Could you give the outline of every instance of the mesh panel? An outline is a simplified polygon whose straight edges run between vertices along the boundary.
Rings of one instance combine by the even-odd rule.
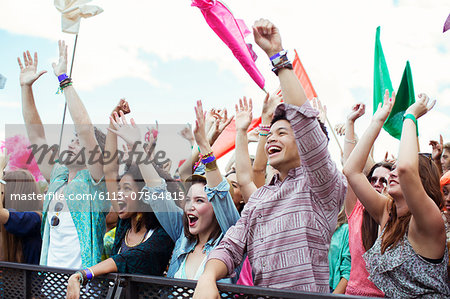
[[[133,298],[146,299],[166,298],[175,299],[193,298],[194,289],[190,287],[184,286],[172,286],[152,284],[139,282],[140,283],[136,285],[132,284],[131,289],[135,288],[136,292],[132,296]],[[283,298],[281,297],[276,297],[260,295],[253,295],[231,292],[221,292],[221,298],[226,299],[260,299]]]
[[[49,298],[62,299],[66,298],[67,281],[70,275],[65,273],[51,272],[26,271],[18,269],[0,268],[0,298],[16,299],[33,298]],[[98,279],[96,278],[87,285],[81,289],[80,298],[88,299],[91,298],[105,298],[110,286],[114,286],[114,281],[102,278]]]

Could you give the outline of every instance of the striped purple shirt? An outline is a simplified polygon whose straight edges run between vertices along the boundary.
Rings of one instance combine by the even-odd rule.
[[[290,289],[303,291],[329,293],[328,250],[332,234],[335,229],[338,214],[346,193],[347,181],[331,159],[327,147],[328,140],[322,131],[316,118],[317,113],[307,101],[302,107],[286,104],[281,105],[276,109],[285,109],[287,118],[291,123],[296,139],[302,166],[290,170],[286,179],[281,182],[277,176],[270,183],[260,188],[251,196],[242,213],[240,220],[228,230],[224,238],[215,250],[210,253],[209,259],[219,259],[227,265],[229,276],[242,261],[244,254],[247,253],[253,270],[255,286]]]

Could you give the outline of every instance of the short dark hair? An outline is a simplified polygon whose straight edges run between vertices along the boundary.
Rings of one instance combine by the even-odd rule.
[[[270,124],[270,126],[271,126],[278,121],[283,120],[289,121],[286,116],[286,112],[285,109],[277,108],[274,113],[274,115]],[[317,118],[318,121],[321,129],[327,138],[328,142],[330,140],[328,134],[325,124],[323,123]]]

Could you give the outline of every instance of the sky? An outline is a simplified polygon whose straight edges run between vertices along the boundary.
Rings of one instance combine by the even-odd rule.
[[[255,118],[260,113],[264,94],[245,72],[229,50],[208,26],[198,8],[190,6],[189,0],[157,1],[131,0],[94,0],[89,4],[101,6],[105,12],[92,18],[82,20],[77,45],[72,78],[75,86],[94,123],[105,124],[112,109],[123,96],[129,101],[135,121],[142,124],[182,124],[194,122],[194,105],[196,100],[202,99],[206,108],[226,108],[234,113],[234,105],[242,95],[253,98]],[[236,17],[244,20],[249,28],[258,18],[268,18],[280,29],[284,46],[292,60],[296,49],[320,99],[327,106],[329,119],[333,125],[344,121],[352,106],[359,102],[366,103],[366,114],[357,122],[356,131],[360,137],[370,122],[372,111],[374,44],[376,27],[381,25],[381,40],[394,88],[398,87],[407,60],[410,61],[416,95],[422,92],[437,100],[436,107],[419,121],[421,151],[430,152],[428,142],[442,134],[445,141],[450,141],[450,32],[442,33],[443,25],[450,11],[450,0],[345,0],[341,1],[267,0],[223,0]],[[0,139],[5,138],[4,125],[23,123],[20,100],[19,73],[17,58],[26,49],[39,54],[39,68],[49,71],[34,84],[36,104],[45,124],[61,124],[65,96],[55,94],[58,84],[50,63],[57,61],[57,39],[63,39],[69,44],[69,57],[72,53],[74,35],[61,33],[61,16],[51,1],[21,0],[0,0],[0,73],[8,78],[4,89],[0,89]],[[255,44],[254,49],[259,57],[256,63],[266,80],[266,90],[273,91],[278,87],[278,79],[271,71],[270,60]],[[386,151],[397,156],[398,142],[383,131],[375,146],[375,160],[382,160]],[[339,163],[339,151],[335,140],[331,139],[329,148],[335,161]],[[254,44],[251,34],[246,40]],[[69,116],[67,122],[72,123]]]

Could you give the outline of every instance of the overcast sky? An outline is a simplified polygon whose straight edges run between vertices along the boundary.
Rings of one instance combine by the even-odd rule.
[[[95,123],[107,123],[110,110],[121,97],[127,97],[137,123],[152,123],[156,120],[167,124],[192,123],[194,118],[193,105],[198,98],[204,100],[206,107],[225,107],[232,110],[238,98],[245,95],[253,98],[256,103],[255,116],[260,112],[263,93],[244,71],[229,50],[207,25],[198,8],[190,6],[189,0],[157,1],[131,0],[96,0],[90,3],[104,8],[103,13],[93,18],[82,20],[73,73],[74,84]],[[419,121],[422,151],[429,151],[428,141],[443,134],[446,141],[450,141],[450,33],[442,33],[443,24],[450,11],[450,0],[372,0],[324,1],[282,0],[278,1],[260,0],[226,0],[226,4],[237,18],[243,19],[249,27],[260,17],[269,19],[278,26],[282,35],[284,48],[292,53],[296,48],[320,99],[328,106],[330,121],[334,124],[342,122],[352,105],[358,102],[368,104],[366,115],[355,128],[360,136],[369,122],[372,109],[374,44],[376,27],[381,25],[381,39],[393,86],[397,90],[407,59],[411,64],[415,93],[424,92],[438,101],[435,109]],[[64,101],[63,96],[55,95],[57,80],[52,73],[51,62],[57,61],[57,40],[63,38],[72,50],[75,36],[62,33],[60,15],[51,1],[21,0],[0,0],[0,73],[8,78],[5,89],[0,90],[0,125],[23,122],[20,107],[19,69],[15,58],[24,50],[37,51],[40,59],[39,68],[50,71],[35,83],[35,95],[38,108],[45,123],[57,124],[61,122]],[[270,61],[256,45],[257,65],[266,79],[266,89],[272,92],[278,85],[277,77],[271,72]],[[386,150],[396,155],[399,143],[383,132],[375,148],[376,160],[382,159]],[[331,140],[330,149],[337,162],[338,152],[335,141]],[[247,42],[254,42],[250,35]],[[2,128],[0,137],[5,136]]]

